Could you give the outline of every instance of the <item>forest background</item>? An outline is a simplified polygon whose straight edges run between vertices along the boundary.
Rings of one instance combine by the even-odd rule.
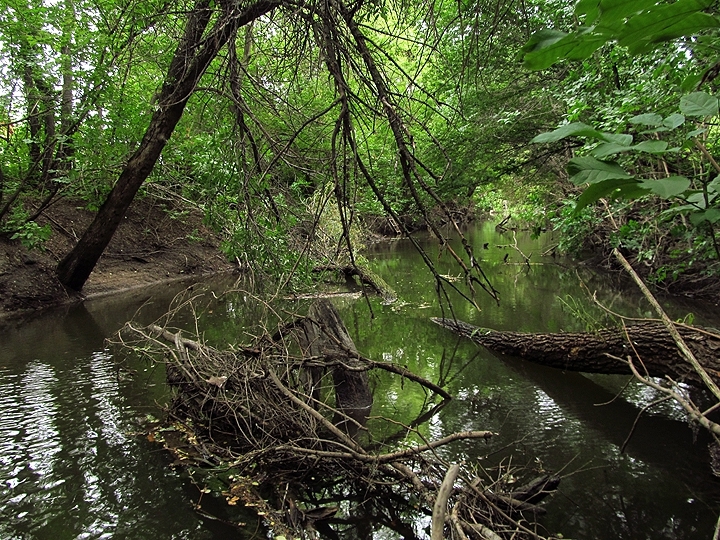
[[[610,261],[609,251],[618,246],[651,283],[673,290],[713,296],[720,269],[717,224],[720,220],[717,129],[718,21],[715,3],[707,0],[652,1],[581,0],[576,6],[553,0],[427,2],[393,1],[257,1],[6,0],[0,20],[0,231],[7,245],[21,243],[25,249],[43,250],[54,233],[70,237],[72,248],[56,256],[58,280],[69,289],[81,290],[134,200],[162,200],[170,217],[183,222],[192,208],[201,210],[205,225],[220,235],[226,257],[258,273],[283,277],[285,286],[307,278],[315,267],[356,264],[368,230],[403,234],[428,227],[445,243],[442,223],[487,211],[539,232],[552,227],[559,235],[558,251]],[[94,217],[82,230],[70,232],[48,218],[49,211],[67,202]],[[492,291],[474,254],[450,251],[473,284]],[[187,236],[201,241],[198,227]]]

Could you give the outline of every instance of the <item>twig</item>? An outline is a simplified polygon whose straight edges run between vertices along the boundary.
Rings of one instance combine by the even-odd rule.
[[[644,407],[639,411],[627,436],[620,448],[620,454],[624,453],[626,447],[633,435],[636,427],[643,413],[656,405],[672,399],[672,396],[667,396],[652,402]]]
[[[444,536],[444,526],[448,500],[453,489],[455,480],[459,474],[460,464],[454,464],[449,468],[437,493],[433,507],[431,529],[431,540],[442,540]]]
[[[720,436],[720,425],[707,419],[700,411],[685,399],[681,395],[669,388],[661,386],[650,379],[645,377],[638,372],[630,357],[625,360],[621,358],[608,354],[609,357],[627,363],[635,376],[639,381],[656,390],[669,396],[682,406],[691,417],[707,430],[716,435]]]

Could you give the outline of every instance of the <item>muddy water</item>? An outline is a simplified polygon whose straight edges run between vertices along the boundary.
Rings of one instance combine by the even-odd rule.
[[[488,443],[462,442],[443,450],[448,459],[462,460],[492,478],[502,477],[511,482],[549,470],[565,475],[559,492],[546,503],[548,513],[543,520],[548,532],[575,538],[710,538],[720,509],[720,485],[709,472],[706,434],[692,432],[677,409],[667,403],[652,409],[639,420],[624,452],[620,453],[639,411],[657,396],[621,377],[579,375],[535,366],[510,358],[499,358],[429,323],[429,317],[440,315],[435,288],[418,255],[406,241],[375,246],[367,255],[376,270],[397,290],[401,300],[393,305],[341,298],[336,302],[359,349],[373,358],[397,362],[447,387],[456,398],[418,428],[422,436],[439,437],[456,430],[489,429],[499,434]],[[172,470],[167,454],[138,434],[148,416],[156,416],[167,397],[161,372],[109,348],[103,341],[131,317],[145,324],[165,313],[179,287],[175,285],[99,300],[68,310],[47,313],[30,320],[3,322],[0,352],[0,538],[250,538],[262,533],[251,515],[202,493],[185,472]],[[650,310],[631,288],[542,253],[553,245],[551,236],[536,241],[525,235],[498,234],[490,224],[471,231],[471,239],[483,256],[485,269],[502,298],[499,306],[487,296],[478,294],[479,310],[453,297],[456,316],[473,324],[494,328],[530,331],[582,330],[603,322],[605,312],[587,300],[586,287],[608,307],[626,315],[648,315]],[[196,286],[193,293],[210,288],[220,301],[201,301],[200,326],[210,343],[242,341],[271,310],[244,292],[221,295],[232,283],[220,281]],[[380,374],[376,376],[374,416],[391,416],[408,423],[433,407],[423,391]],[[693,313],[697,323],[720,326],[712,306],[671,304],[673,318]],[[397,537],[368,521],[341,534],[344,538]],[[384,424],[374,420],[374,438],[398,436]],[[272,306],[302,312],[309,301],[276,303]],[[432,255],[450,280],[455,273],[445,256]],[[411,518],[409,526],[422,537],[424,521]],[[530,265],[524,264],[521,252],[530,257]],[[189,317],[178,321],[190,327]]]

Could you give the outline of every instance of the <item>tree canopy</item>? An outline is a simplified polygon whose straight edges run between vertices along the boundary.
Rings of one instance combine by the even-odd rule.
[[[632,200],[649,194],[674,203],[667,219],[690,217],[695,228],[687,239],[689,257],[717,259],[714,224],[719,219],[712,162],[713,85],[717,70],[714,48],[718,23],[710,2],[701,0],[615,2],[581,0],[574,10],[563,2],[478,0],[449,3],[258,0],[254,2],[209,1],[182,2],[9,0],[0,20],[1,115],[0,226],[4,235],[39,247],[50,230],[37,224],[38,216],[59,197],[76,197],[98,213],[93,223],[58,265],[59,280],[72,289],[80,290],[136,195],[157,188],[203,207],[208,222],[224,233],[227,256],[285,272],[297,271],[311,253],[314,259],[348,257],[353,265],[362,217],[382,214],[398,232],[408,233],[418,222],[431,229],[467,274],[468,298],[479,288],[495,293],[466,243],[463,252],[453,252],[437,224],[448,219],[455,204],[483,205],[494,190],[516,191],[508,197],[534,204],[535,226],[584,227],[591,221],[581,208],[619,193]],[[332,248],[313,251],[309,246],[327,212],[339,226]],[[562,169],[571,157],[568,173],[577,187],[591,183],[569,214],[561,201],[575,192]]]

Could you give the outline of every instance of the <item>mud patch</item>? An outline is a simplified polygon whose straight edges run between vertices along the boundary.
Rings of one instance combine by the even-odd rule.
[[[38,219],[39,226],[50,225],[53,233],[42,249],[28,250],[19,242],[0,237],[0,317],[14,312],[41,309],[140,286],[186,277],[233,271],[235,266],[227,261],[219,250],[220,240],[217,235],[203,224],[203,216],[199,210],[183,208],[172,202],[146,197],[134,202],[101,259],[80,294],[68,291],[57,280],[55,268],[60,259],[70,251],[94,217],[94,212],[88,210],[80,200],[60,199]]]

